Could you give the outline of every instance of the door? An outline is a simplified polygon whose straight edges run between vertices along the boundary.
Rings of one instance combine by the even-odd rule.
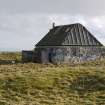
[[[49,63],[49,55],[47,50],[43,50],[41,53],[41,59],[42,63],[46,63],[44,64]]]

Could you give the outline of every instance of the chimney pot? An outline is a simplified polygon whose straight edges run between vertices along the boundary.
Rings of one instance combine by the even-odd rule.
[[[55,27],[55,23],[53,22],[52,26],[53,24],[53,29]]]

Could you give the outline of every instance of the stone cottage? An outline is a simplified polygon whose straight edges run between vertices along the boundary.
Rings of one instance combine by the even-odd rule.
[[[56,26],[55,27],[53,23],[53,27],[35,46],[35,48],[33,56],[33,61],[39,63],[62,63],[79,62],[91,60],[94,60],[100,57],[103,51],[103,46],[88,30],[82,25],[78,23],[75,24],[65,25]]]

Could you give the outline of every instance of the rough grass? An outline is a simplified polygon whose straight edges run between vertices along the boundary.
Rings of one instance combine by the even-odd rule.
[[[73,65],[55,65],[49,64],[47,65],[30,63],[22,64],[21,63],[10,65],[0,65],[0,105],[105,105],[105,60],[103,59],[104,60],[79,64]]]
[[[21,58],[21,53],[19,52],[0,52],[0,60],[19,60],[20,62]]]

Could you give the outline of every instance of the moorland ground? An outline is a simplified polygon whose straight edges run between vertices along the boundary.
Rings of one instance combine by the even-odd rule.
[[[0,64],[0,105],[105,105],[105,58],[101,60],[93,61],[80,64],[64,65],[58,65],[48,64],[46,65],[42,64],[28,63],[4,64]],[[20,61],[21,59],[21,54],[18,52],[14,53],[0,53],[0,60],[2,61],[11,60],[15,60]]]

